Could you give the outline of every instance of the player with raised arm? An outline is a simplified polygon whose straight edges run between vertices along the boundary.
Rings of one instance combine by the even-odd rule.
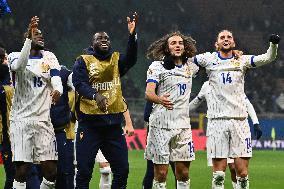
[[[63,91],[61,80],[59,76],[59,71],[60,67],[58,63],[57,59],[53,53],[44,50],[44,41],[42,33],[38,28],[39,18],[35,16],[31,20],[23,47],[21,52],[14,52],[9,54],[8,58],[11,69],[15,74],[16,79],[15,86],[15,92],[12,104],[11,116],[10,117],[11,121],[10,136],[13,155],[13,160],[16,166],[16,173],[13,185],[13,189],[22,189],[26,188],[26,177],[30,164],[34,162],[40,162],[44,179],[43,180],[40,187],[42,189],[50,189],[54,188],[56,176],[56,162],[57,158],[55,134],[50,119],[50,111],[51,103],[56,103]]]
[[[194,56],[196,52],[195,41],[190,37],[184,35],[177,31],[166,35],[160,39],[151,44],[147,52],[147,57],[155,61],[149,67],[147,74],[146,99],[154,103],[152,112],[149,119],[149,131],[147,139],[147,145],[145,155],[146,159],[154,161],[154,174],[153,189],[166,189],[166,179],[169,161],[174,161],[178,189],[186,189],[190,188],[189,170],[190,162],[195,159],[194,148],[192,138],[192,133],[190,123],[190,119],[188,114],[190,93],[191,93],[192,78],[197,72],[198,68],[194,63],[187,62],[187,58]]]
[[[212,99],[212,108],[208,108],[207,116],[209,120],[208,119],[207,136],[208,134],[207,149],[208,157],[213,159],[213,171],[212,188],[215,189],[224,188],[224,183],[225,171],[228,157],[233,158],[235,163],[237,176],[237,189],[248,189],[249,187],[248,170],[249,160],[252,156],[251,135],[247,119],[247,109],[245,101],[244,84],[244,78],[245,74],[248,69],[261,66],[271,62],[276,59],[278,44],[280,40],[279,36],[271,34],[269,47],[266,53],[258,56],[250,55],[242,55],[239,59],[235,59],[233,55],[233,48],[235,47],[235,43],[232,32],[223,29],[218,35],[215,44],[217,52],[207,52],[203,54],[196,55],[193,59],[196,64],[205,67],[207,73],[209,77],[209,84],[211,88],[210,98]]]
[[[96,155],[99,149],[100,149],[110,164],[113,176],[111,189],[125,189],[127,186],[127,181],[129,170],[128,155],[128,151],[126,142],[121,125],[123,120],[123,114],[127,109],[122,93],[120,78],[127,73],[132,66],[137,62],[137,46],[136,25],[138,17],[136,12],[132,18],[127,17],[127,21],[129,36],[128,45],[125,55],[111,49],[111,43],[109,35],[105,32],[97,32],[93,35],[92,46],[88,49],[90,53],[79,56],[74,64],[72,80],[75,88],[78,93],[78,98],[76,98],[76,113],[78,116],[78,128],[76,138],[76,158],[78,167],[78,171],[76,177],[76,189],[82,189],[89,188],[89,183],[91,179]]]
[[[211,90],[211,88],[208,81],[206,81],[202,86],[200,91],[196,97],[190,102],[189,107],[189,111],[192,112],[198,107],[205,101],[207,103],[208,109],[213,107],[212,104],[210,96]],[[256,138],[258,139],[261,137],[262,133],[261,129],[260,128],[258,119],[255,111],[252,104],[250,102],[246,96],[246,104],[247,110],[249,115],[252,120],[254,126],[254,130]],[[230,158],[227,158],[227,163],[229,167],[231,175],[232,184],[234,189],[236,189],[236,181],[237,183],[236,176],[236,172],[235,168],[234,159]],[[207,158],[208,162],[208,166],[213,166],[212,162],[212,158]],[[207,111],[211,111],[213,110],[209,110]]]

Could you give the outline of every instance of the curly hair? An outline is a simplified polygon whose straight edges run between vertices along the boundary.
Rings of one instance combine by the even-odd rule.
[[[196,41],[190,36],[183,35],[180,31],[175,31],[164,36],[151,44],[147,50],[146,56],[148,59],[155,60],[163,60],[164,57],[169,54],[168,43],[168,39],[171,37],[176,36],[180,36],[183,40],[185,52],[184,52],[183,56],[188,57],[193,57],[196,53],[197,52],[195,44],[196,44]]]

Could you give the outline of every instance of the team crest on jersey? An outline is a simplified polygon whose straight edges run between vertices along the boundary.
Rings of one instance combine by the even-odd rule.
[[[187,66],[185,71],[185,75],[190,76],[192,75],[192,71],[189,66]]]
[[[47,73],[49,71],[50,67],[49,65],[44,63],[45,62],[42,62],[41,67],[42,74],[43,73]]]
[[[99,69],[98,65],[100,65],[96,62],[92,63],[90,63],[90,69],[89,67],[90,71],[90,75],[93,76],[98,76],[99,74]]]
[[[240,62],[236,60],[231,60],[231,63],[236,67],[240,67]]]

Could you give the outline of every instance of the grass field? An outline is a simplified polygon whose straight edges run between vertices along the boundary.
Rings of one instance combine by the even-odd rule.
[[[284,189],[284,151],[254,151],[254,156],[250,163],[249,175],[250,179],[250,189]],[[209,189],[211,185],[211,169],[206,166],[206,153],[199,150],[196,154],[196,160],[192,164],[190,171],[191,179],[191,188],[196,189]],[[130,171],[127,188],[132,189],[140,189],[143,178],[145,172],[146,162],[143,158],[143,151],[129,151],[129,155]],[[98,189],[98,185],[99,175],[97,166],[96,165],[91,183],[91,189]],[[174,189],[174,178],[170,170],[167,181],[167,189]],[[232,188],[230,178],[228,170],[226,174],[225,188]],[[3,188],[4,177],[4,170],[2,165],[0,171],[0,188]]]

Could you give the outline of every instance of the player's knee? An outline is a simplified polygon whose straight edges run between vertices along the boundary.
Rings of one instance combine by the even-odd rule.
[[[239,174],[238,176],[242,178],[247,177],[248,173],[248,171],[246,170],[242,170]]]
[[[185,170],[180,170],[176,172],[176,176],[177,180],[182,181],[188,181],[189,177],[189,170],[187,169],[183,169]]]
[[[25,182],[26,180],[28,169],[28,164],[24,163],[16,163],[16,170],[15,179],[20,182]]]
[[[50,182],[54,182],[56,180],[57,174],[55,169],[54,171],[52,171],[48,173],[46,173],[44,177],[45,177],[46,180]]]
[[[165,182],[166,180],[167,174],[167,170],[158,170],[156,175],[155,175],[158,182]]]

